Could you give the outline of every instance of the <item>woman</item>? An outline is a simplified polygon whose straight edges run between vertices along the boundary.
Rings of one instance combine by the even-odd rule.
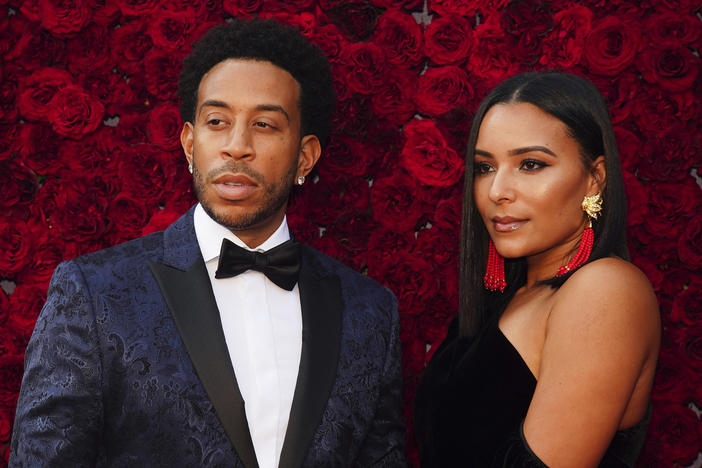
[[[424,373],[416,394],[416,427],[423,467],[478,466],[542,466],[561,467],[632,466],[641,450],[649,416],[649,398],[659,349],[660,325],[656,298],[646,277],[629,262],[625,238],[625,196],[617,149],[605,102],[595,87],[584,79],[564,73],[525,73],[506,80],[489,94],[478,109],[469,138],[466,167],[460,269],[460,300],[458,316]]]

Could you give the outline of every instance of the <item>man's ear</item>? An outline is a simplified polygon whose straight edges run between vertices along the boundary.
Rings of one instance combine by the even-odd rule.
[[[590,170],[591,177],[588,195],[591,196],[597,193],[603,193],[606,186],[606,176],[605,157],[601,154],[591,163]]]
[[[303,176],[307,176],[312,170],[321,156],[321,145],[319,139],[314,135],[305,135],[301,140],[296,177]]]
[[[185,122],[181,131],[180,136],[180,142],[189,165],[193,163],[193,127],[191,122]]]

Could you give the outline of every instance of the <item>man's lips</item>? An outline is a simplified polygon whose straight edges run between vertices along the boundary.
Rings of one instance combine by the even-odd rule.
[[[234,174],[228,173],[220,176],[212,181],[215,190],[221,198],[232,201],[242,200],[248,196],[257,189],[258,185],[253,179],[243,174]]]
[[[493,217],[492,220],[494,228],[496,232],[510,232],[514,231],[518,229],[528,221],[527,219],[522,219],[510,217]]]

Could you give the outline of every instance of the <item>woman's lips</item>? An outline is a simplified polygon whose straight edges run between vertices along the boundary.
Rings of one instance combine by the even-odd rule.
[[[514,231],[518,229],[528,221],[524,219],[519,219],[508,217],[497,217],[492,219],[494,228],[496,232],[510,232]]]

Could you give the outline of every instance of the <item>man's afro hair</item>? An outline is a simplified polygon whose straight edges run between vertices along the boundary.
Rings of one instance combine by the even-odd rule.
[[[235,19],[234,21],[213,27],[201,39],[194,43],[192,52],[183,60],[183,67],[179,76],[178,89],[180,100],[180,112],[184,121],[194,122],[198,89],[203,76],[216,65],[228,59],[246,59],[267,61],[285,70],[292,75],[301,87],[300,106],[302,135],[315,134],[323,145],[328,137],[329,127],[334,107],[335,98],[328,61],[320,49],[311,43],[294,27],[282,24],[272,19],[263,19],[243,20]]]

